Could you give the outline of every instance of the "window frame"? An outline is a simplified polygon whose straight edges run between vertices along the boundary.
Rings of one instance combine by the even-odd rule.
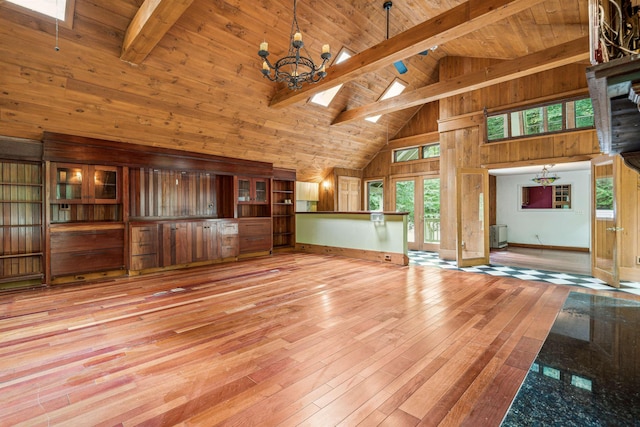
[[[595,120],[593,115],[591,120],[593,124],[590,126],[577,127],[577,117],[575,113],[575,103],[591,98],[588,96],[576,96],[573,97],[551,100],[543,102],[521,106],[514,108],[489,112],[485,108],[485,128],[484,143],[489,144],[521,139],[530,138],[579,131],[595,129]],[[540,132],[527,133],[526,129],[525,118],[525,113],[536,109],[541,109],[541,115],[543,122],[539,124],[543,130]],[[560,104],[561,106],[561,119],[562,127],[558,130],[549,131],[549,120],[548,107],[554,106]],[[489,139],[489,121],[495,117],[504,117],[503,128],[505,136],[500,138]],[[573,121],[571,126],[568,125],[568,104],[573,103],[571,119]],[[519,135],[514,135],[514,123],[520,130]],[[515,113],[519,118],[519,126],[513,119]]]
[[[369,179],[364,181],[365,187],[365,200],[367,211],[376,212],[384,212],[384,178],[379,178],[377,179]],[[381,205],[379,210],[370,210],[370,185],[373,183],[380,183],[380,187],[382,191],[381,201]]]
[[[438,149],[438,156],[425,157],[425,149],[429,147],[436,146],[440,147],[440,142],[439,141],[435,142],[431,142],[414,146],[403,147],[391,150],[391,160],[392,164],[401,164],[411,162],[426,161],[431,161],[439,159],[441,155],[440,149]],[[406,160],[398,160],[397,153],[411,150],[417,150],[417,158],[410,159]]]

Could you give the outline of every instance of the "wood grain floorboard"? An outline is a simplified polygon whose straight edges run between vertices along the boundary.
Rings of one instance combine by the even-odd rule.
[[[199,425],[250,426],[413,426],[499,425],[571,288],[563,286],[433,268],[399,266],[322,255],[287,253],[234,263],[77,285],[0,294],[0,425],[129,426]]]

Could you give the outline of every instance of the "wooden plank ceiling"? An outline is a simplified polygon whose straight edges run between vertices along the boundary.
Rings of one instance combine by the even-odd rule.
[[[43,130],[271,162],[277,167],[297,169],[299,180],[318,181],[333,167],[362,169],[424,104],[460,92],[460,83],[454,88],[438,80],[438,62],[444,55],[493,58],[507,61],[500,77],[503,81],[523,74],[523,68],[508,67],[520,58],[537,58],[525,64],[539,68],[547,50],[551,53],[548,66],[584,60],[588,47],[586,40],[588,22],[587,1],[575,0],[517,0],[421,1],[395,0],[390,13],[390,39],[386,41],[386,14],[382,1],[344,0],[298,0],[298,19],[308,50],[318,59],[322,44],[329,43],[334,56],[343,46],[356,54],[350,61],[329,68],[327,81],[293,93],[262,77],[258,45],[267,40],[273,59],[286,54],[292,16],[292,0],[247,1],[233,0],[75,0],[74,28],[60,27],[57,52],[54,23],[28,14],[6,2],[0,2],[0,135],[40,139]],[[328,109],[308,102],[310,95],[339,83],[345,84]],[[398,77],[409,85],[406,93],[382,105],[375,103],[389,84]],[[409,71],[400,76],[391,63],[403,57]],[[373,111],[385,112],[376,124],[361,119]],[[435,44],[438,48],[426,56],[415,54]],[[469,87],[483,79],[469,75]]]

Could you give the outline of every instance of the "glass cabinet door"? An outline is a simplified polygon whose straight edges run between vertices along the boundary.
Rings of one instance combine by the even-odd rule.
[[[56,200],[77,201],[81,201],[83,193],[83,168],[80,166],[76,167],[70,166],[61,166],[56,168],[56,175],[55,196]]]
[[[248,179],[238,179],[238,202],[250,202],[251,200],[251,195],[250,180]]]
[[[268,199],[267,194],[267,182],[264,180],[256,180],[255,183],[255,202],[258,203],[266,203]]]
[[[117,171],[109,169],[96,167],[94,173],[94,198],[97,200],[117,200],[118,195],[117,184]]]

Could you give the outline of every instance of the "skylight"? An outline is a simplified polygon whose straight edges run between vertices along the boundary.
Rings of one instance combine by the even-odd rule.
[[[58,20],[65,21],[66,13],[67,0],[6,0],[9,2],[33,11],[39,13],[43,14],[52,18],[57,18]]]
[[[406,89],[407,85],[402,81],[396,78],[392,83],[385,91],[382,95],[377,101],[380,101],[394,97],[402,93]],[[377,116],[366,117],[365,120],[376,123],[382,115],[375,115]]]
[[[337,94],[343,84],[340,84],[336,86],[321,92],[317,93],[311,97],[310,102],[326,107],[328,107],[331,102]],[[352,56],[344,47],[339,53],[336,58],[333,64],[338,64],[345,61]]]

